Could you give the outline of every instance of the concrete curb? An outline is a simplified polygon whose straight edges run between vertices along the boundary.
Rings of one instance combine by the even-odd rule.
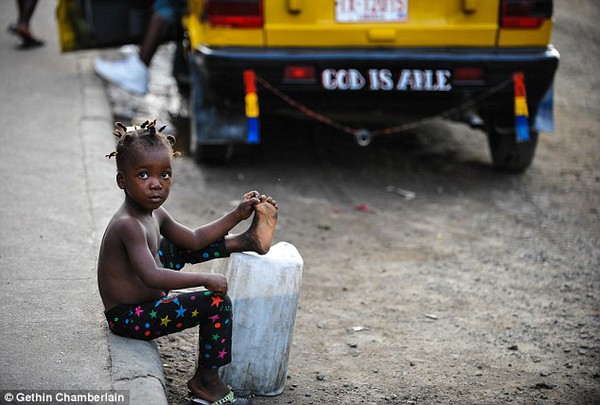
[[[85,171],[88,197],[90,203],[94,228],[93,240],[97,251],[105,228],[112,215],[122,202],[122,195],[114,181],[115,171],[114,162],[103,157],[114,150],[115,144],[112,135],[113,126],[111,110],[101,80],[93,73],[92,62],[93,53],[82,53],[82,57],[78,59],[77,67],[84,106],[79,126],[79,133],[82,138]],[[113,389],[130,391],[130,405],[160,405],[167,404],[164,375],[159,351],[156,343],[123,338],[109,332],[106,327],[107,340]]]

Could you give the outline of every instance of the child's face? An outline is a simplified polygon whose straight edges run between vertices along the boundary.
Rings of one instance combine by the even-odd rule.
[[[157,209],[165,202],[169,195],[172,181],[172,153],[166,147],[155,147],[133,151],[129,160],[125,162],[124,169],[117,174],[117,182],[119,187],[125,190],[129,199],[145,210],[151,211]]]

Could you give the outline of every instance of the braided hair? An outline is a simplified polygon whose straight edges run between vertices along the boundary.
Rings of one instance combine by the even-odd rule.
[[[165,135],[161,133],[166,127],[165,125],[156,131],[156,119],[152,121],[146,121],[138,127],[134,125],[133,130],[129,130],[125,125],[120,122],[115,123],[116,128],[112,133],[119,139],[117,143],[116,150],[105,156],[108,158],[116,157],[117,170],[122,170],[123,166],[134,150],[140,149],[159,147],[164,147],[171,151],[173,156],[178,156],[181,154],[172,148],[176,141],[174,135]]]

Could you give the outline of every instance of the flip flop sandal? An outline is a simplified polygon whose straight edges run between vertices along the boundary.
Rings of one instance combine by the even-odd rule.
[[[220,399],[212,403],[190,393],[190,405],[223,405],[227,404],[246,405],[251,405],[252,403],[250,399],[244,398],[237,398],[234,393],[230,387],[229,393]]]
[[[13,23],[7,27],[7,31],[11,34],[17,36],[22,39],[22,43],[14,48],[21,50],[26,50],[35,48],[40,47],[45,45],[45,41],[34,38],[23,37],[23,34],[17,29],[17,25]]]
[[[44,46],[45,42],[41,40],[35,39],[24,39],[23,42],[15,47],[18,50],[26,50]]]

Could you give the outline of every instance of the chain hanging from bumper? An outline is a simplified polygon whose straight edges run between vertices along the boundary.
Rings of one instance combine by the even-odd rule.
[[[320,113],[315,111],[285,94],[259,75],[255,75],[256,81],[260,83],[263,87],[295,109],[316,120],[351,135],[355,137],[357,142],[361,146],[368,146],[373,138],[380,135],[389,135],[399,133],[420,127],[439,118],[446,118],[459,113],[467,111],[489,97],[502,90],[512,84],[513,78],[511,77],[489,89],[485,92],[465,101],[458,105],[436,115],[428,117],[412,122],[389,127],[375,130],[370,130],[363,128],[354,128],[336,121]]]

